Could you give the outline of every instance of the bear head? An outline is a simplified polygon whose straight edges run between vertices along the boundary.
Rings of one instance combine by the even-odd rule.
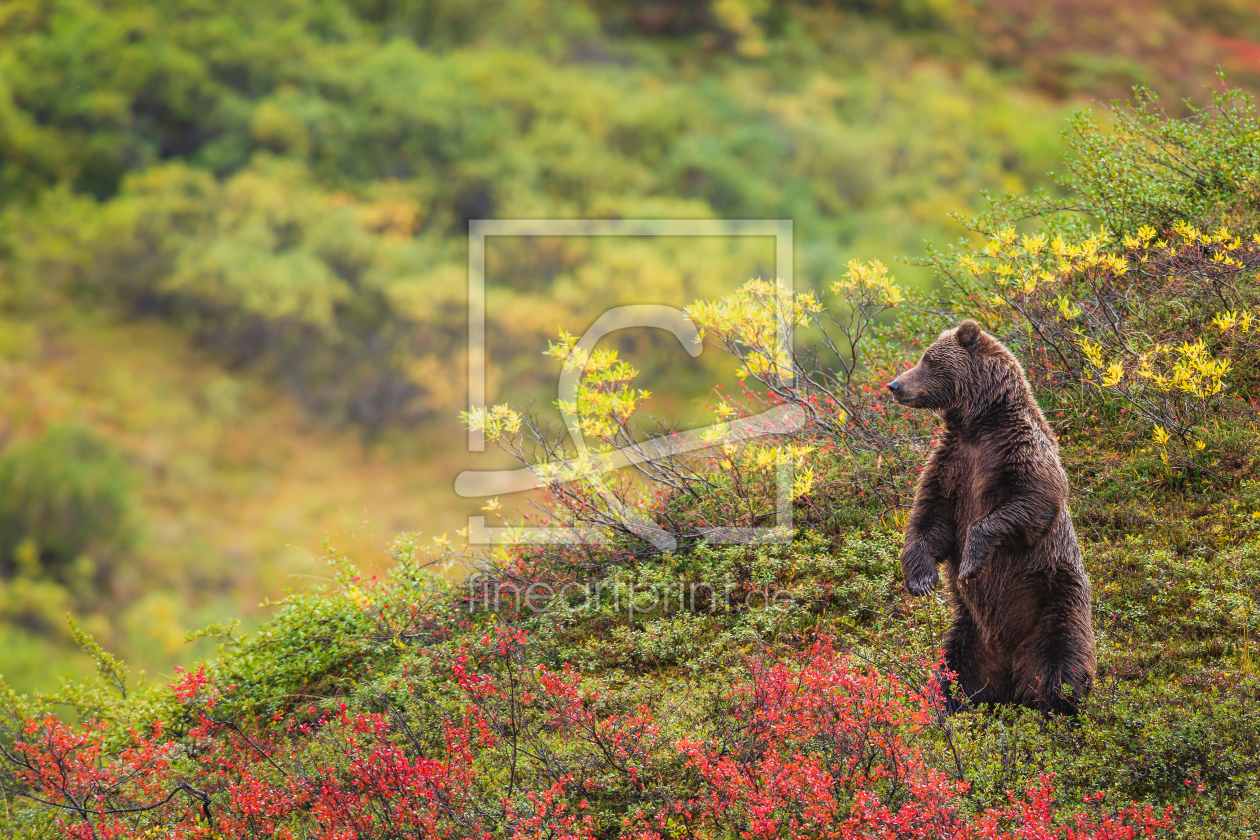
[[[982,330],[975,320],[967,319],[955,328],[944,331],[924,353],[917,364],[886,384],[896,401],[903,406],[933,411],[962,420],[975,416],[998,402],[1010,399],[1022,400],[1027,392],[1026,380],[1019,364],[1002,344]]]

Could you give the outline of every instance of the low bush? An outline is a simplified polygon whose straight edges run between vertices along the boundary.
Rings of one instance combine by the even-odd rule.
[[[129,466],[114,445],[80,427],[64,425],[51,427],[42,437],[16,444],[0,456],[0,578],[45,576],[62,584],[72,584],[81,590],[100,584],[108,575],[110,564],[134,543],[135,533],[133,519],[133,476]]]

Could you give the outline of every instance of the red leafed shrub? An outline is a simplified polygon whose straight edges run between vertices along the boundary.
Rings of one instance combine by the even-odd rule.
[[[728,739],[719,743],[684,741],[679,745],[703,780],[707,791],[686,806],[687,815],[701,824],[745,838],[831,838],[851,840],[862,838],[1029,840],[1125,840],[1162,837],[1171,826],[1171,809],[1158,814],[1151,808],[1129,808],[1095,817],[1083,814],[1064,816],[1054,806],[1052,777],[1045,775],[1004,808],[975,813],[964,799],[969,786],[930,766],[912,742],[914,734],[938,720],[942,699],[933,684],[918,690],[896,677],[859,667],[822,641],[793,659],[753,665],[750,682],[736,687]]]
[[[720,745],[685,741],[682,748],[707,785],[708,795],[699,801],[701,820],[738,829],[745,837],[760,838],[815,836],[860,837],[877,827],[895,832],[908,827],[919,833],[890,836],[938,837],[955,835],[962,823],[956,806],[966,786],[929,767],[905,738],[932,723],[938,713],[935,693],[911,688],[894,677],[857,667],[821,642],[796,660],[753,665],[752,680],[737,689],[732,741]]]
[[[778,838],[1017,840],[1132,840],[1165,836],[1172,813],[1131,807],[1107,814],[1096,800],[1077,813],[1056,808],[1052,776],[1043,776],[1003,807],[978,810],[967,800],[968,785],[932,765],[916,743],[939,720],[940,698],[932,682],[918,689],[903,679],[855,663],[823,640],[792,656],[751,661],[747,674],[690,738],[667,733],[663,704],[622,708],[606,704],[573,668],[530,664],[532,638],[518,629],[495,628],[450,651],[440,675],[449,703],[441,715],[379,696],[356,709],[299,707],[260,721],[233,712],[232,687],[219,685],[204,669],[183,675],[170,688],[190,725],[181,731],[160,725],[121,738],[100,723],[74,728],[51,716],[28,720],[6,757],[25,797],[59,813],[60,835],[78,840],[109,840],[155,832],[170,839],[267,837],[366,840],[381,838],[580,840],[617,836],[642,840],[688,837]]]

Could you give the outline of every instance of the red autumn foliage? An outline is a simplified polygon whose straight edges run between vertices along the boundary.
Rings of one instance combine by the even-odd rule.
[[[412,713],[382,698],[378,711],[300,708],[261,721],[232,716],[228,692],[202,670],[181,676],[171,687],[193,725],[180,735],[158,724],[117,748],[102,724],[73,728],[52,717],[30,720],[8,755],[26,796],[60,811],[64,837],[100,840],[137,836],[155,827],[166,838],[314,837],[320,840],[364,840],[387,837],[581,840],[609,836],[654,840],[682,836],[764,838],[953,838],[973,840],[1123,840],[1161,836],[1171,827],[1171,812],[1130,806],[1107,814],[1093,801],[1089,813],[1066,813],[1057,807],[1050,775],[1011,798],[1009,806],[978,811],[967,801],[967,784],[931,766],[916,744],[916,736],[939,721],[940,697],[931,681],[923,688],[851,661],[823,641],[794,656],[750,662],[747,679],[733,688],[719,723],[706,736],[668,740],[657,708],[607,708],[574,669],[525,664],[531,639],[518,629],[495,629],[455,653],[445,670],[459,707],[428,731],[418,730]]]

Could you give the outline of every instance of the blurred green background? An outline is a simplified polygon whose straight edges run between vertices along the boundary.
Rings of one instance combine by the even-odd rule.
[[[505,466],[503,458],[465,453],[467,220],[479,218],[791,218],[798,284],[832,281],[848,259],[912,257],[963,234],[946,214],[979,207],[981,191],[1052,189],[1067,113],[1148,83],[1179,113],[1183,96],[1201,101],[1219,63],[1245,88],[1260,74],[1260,5],[1247,0],[840,0],[834,2],[534,0],[0,0],[0,673],[19,690],[53,686],[60,674],[83,672],[63,618],[70,611],[106,646],[156,677],[204,652],[183,641],[189,629],[234,618],[256,623],[265,602],[322,574],[320,541],[328,537],[370,573],[389,559],[380,548],[402,529],[436,536],[459,529],[483,501],[457,499],[451,485],[460,469]],[[685,304],[774,272],[772,241],[761,239],[591,239],[491,238],[487,253],[490,400],[549,406],[557,370],[540,352],[560,327],[578,333],[618,302]],[[697,422],[703,398],[723,376],[708,355],[693,361],[658,336],[630,331],[617,338],[662,415]],[[900,278],[928,284],[922,269],[898,264]]]

